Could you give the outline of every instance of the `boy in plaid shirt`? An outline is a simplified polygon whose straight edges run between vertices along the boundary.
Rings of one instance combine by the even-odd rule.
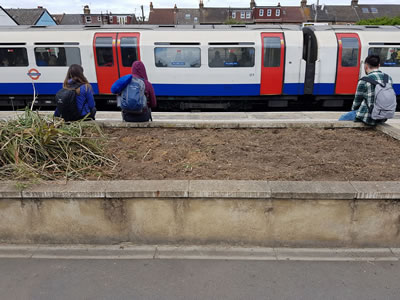
[[[363,122],[366,124],[374,126],[379,123],[385,122],[387,120],[375,120],[371,118],[371,114],[368,108],[369,107],[374,104],[375,90],[375,86],[372,84],[361,79],[358,83],[356,92],[351,111],[343,115],[338,119],[341,121],[348,121]],[[364,69],[367,76],[376,81],[383,84],[384,78],[384,73],[379,70],[380,62],[380,57],[376,55],[369,55],[365,60]],[[390,84],[393,84],[392,78],[388,75]]]

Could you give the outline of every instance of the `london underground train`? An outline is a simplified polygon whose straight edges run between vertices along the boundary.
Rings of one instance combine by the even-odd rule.
[[[358,79],[363,76],[363,59],[371,52],[381,57],[381,69],[392,76],[396,93],[400,96],[400,27],[390,26],[319,26],[302,28],[294,25],[239,25],[159,26],[142,25],[138,26],[54,26],[50,27],[30,26],[0,27],[0,106],[16,107],[24,105],[36,96],[37,105],[53,105],[54,94],[61,88],[69,65],[81,64],[85,71],[85,75],[92,86],[97,104],[115,103],[115,96],[110,93],[111,84],[120,77],[129,73],[134,60],[143,60],[149,79],[153,84],[157,98],[162,105],[179,104],[181,108],[192,107],[211,107],[230,102],[263,103],[270,107],[286,107],[292,103],[319,104],[328,107],[341,106],[352,102]]]

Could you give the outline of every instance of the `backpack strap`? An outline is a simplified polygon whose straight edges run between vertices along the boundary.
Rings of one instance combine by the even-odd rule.
[[[366,82],[368,82],[375,86],[378,85],[382,86],[380,87],[385,87],[387,82],[388,82],[388,75],[386,74],[384,74],[384,78],[383,81],[384,83],[382,84],[375,80],[367,76],[362,77],[360,80],[362,80]]]

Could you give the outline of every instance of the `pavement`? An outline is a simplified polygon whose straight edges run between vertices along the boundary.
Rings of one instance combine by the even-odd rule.
[[[343,299],[366,300],[379,299],[398,300],[400,293],[400,263],[387,261],[378,262],[370,261],[356,262],[286,261],[198,260],[154,260],[150,259],[142,260],[40,259],[20,259],[0,259],[0,298],[9,300],[86,299],[164,299],[274,299],[295,300]]]

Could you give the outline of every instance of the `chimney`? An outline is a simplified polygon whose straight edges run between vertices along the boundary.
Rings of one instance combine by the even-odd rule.
[[[38,9],[43,9],[43,6],[37,6]]]
[[[251,0],[250,3],[250,8],[253,9],[257,6],[256,5],[255,0]]]
[[[174,13],[177,13],[178,11],[177,5],[175,3],[174,8]]]
[[[304,8],[307,6],[307,0],[302,0],[300,4],[301,7]]]
[[[150,2],[150,11],[153,12],[154,8],[153,9],[153,4],[154,3]]]
[[[204,8],[204,5],[203,0],[200,0],[199,4],[199,8],[202,9]]]
[[[279,1],[277,7],[280,7],[281,6],[280,3]]]
[[[85,15],[89,15],[90,13],[89,5],[85,5],[83,10]]]
[[[352,0],[351,2],[351,6],[354,7],[354,6],[358,6],[358,0]]]

